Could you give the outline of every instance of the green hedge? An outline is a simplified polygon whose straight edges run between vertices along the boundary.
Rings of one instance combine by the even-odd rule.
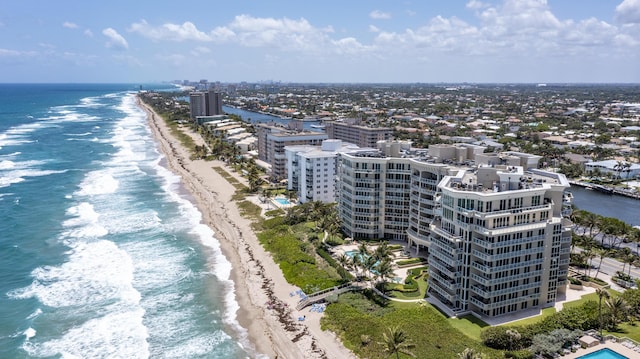
[[[258,234],[258,238],[265,249],[271,253],[274,259],[279,265],[284,275],[288,282],[299,287],[307,293],[311,293],[320,290],[328,288],[341,284],[343,280],[322,269],[317,265],[315,256],[308,253],[312,246],[309,242],[298,239],[296,235],[290,226],[279,224],[283,222],[279,216],[265,221],[266,230]],[[302,227],[295,227],[299,229]]]
[[[401,260],[400,260],[395,263],[399,266],[404,266],[422,263],[426,262],[425,261],[425,260],[421,258],[409,258],[411,259]]]
[[[354,279],[353,275],[338,263],[327,251],[322,248],[318,248],[317,253],[331,266],[336,269],[338,273],[345,282],[351,281]]]

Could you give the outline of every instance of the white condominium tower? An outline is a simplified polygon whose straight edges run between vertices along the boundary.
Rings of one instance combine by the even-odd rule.
[[[285,154],[287,161],[287,189],[296,191],[300,202],[303,203],[310,201],[318,201],[326,203],[331,203],[335,202],[335,190],[337,159],[338,153],[357,150],[358,146],[352,144],[344,143],[340,140],[328,139],[323,141],[321,146],[301,145],[303,146],[289,146],[285,147]]]
[[[491,317],[528,309],[552,306],[556,300],[557,294],[565,292],[570,253],[571,234],[570,229],[564,227],[562,217],[563,191],[570,186],[564,175],[532,169],[525,171],[522,166],[492,164],[487,163],[468,170],[460,169],[456,175],[445,177],[438,185],[441,206],[439,216],[432,222],[429,251],[429,293],[440,301],[453,313],[460,314],[469,312]],[[526,154],[513,154],[509,157],[518,157]]]
[[[482,147],[464,144],[431,146],[428,151],[407,150],[401,144],[379,143],[381,151],[355,152],[340,155],[337,189],[338,206],[345,234],[353,238],[380,238],[405,240],[421,254],[427,248],[429,257],[429,295],[442,309],[451,315],[474,313],[480,316],[492,317],[527,309],[551,306],[565,290],[571,242],[570,229],[565,227],[562,216],[563,191],[570,187],[565,175],[537,170],[538,156],[514,152],[485,154]]]

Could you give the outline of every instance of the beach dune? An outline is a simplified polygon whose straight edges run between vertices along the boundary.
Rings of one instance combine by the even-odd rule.
[[[216,239],[220,241],[222,251],[232,266],[232,279],[234,283],[236,299],[240,307],[237,313],[238,322],[248,330],[249,341],[254,348],[247,348],[257,358],[279,358],[283,359],[314,358],[355,358],[355,355],[344,347],[334,334],[320,329],[320,313],[311,314],[295,311],[295,304],[298,298],[289,294],[297,289],[286,281],[278,266],[259,243],[248,219],[242,217],[232,198],[235,189],[213,167],[225,167],[225,163],[218,161],[190,160],[190,154],[172,134],[165,121],[148,106],[138,99],[138,104],[147,113],[149,125],[161,151],[165,154],[167,167],[182,178],[183,185],[190,193],[203,216],[203,222],[214,230]],[[203,143],[199,134],[190,133],[197,145]],[[246,183],[244,178],[236,176],[239,181]],[[304,322],[296,319],[301,316],[305,316]],[[227,167],[226,172],[234,174]]]

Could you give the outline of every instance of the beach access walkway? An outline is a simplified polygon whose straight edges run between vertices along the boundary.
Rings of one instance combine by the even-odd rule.
[[[300,310],[308,306],[321,301],[332,295],[336,295],[344,293],[350,291],[358,291],[363,289],[363,286],[358,284],[352,283],[347,283],[339,286],[334,287],[330,288],[305,296],[303,296],[296,306],[296,310]]]

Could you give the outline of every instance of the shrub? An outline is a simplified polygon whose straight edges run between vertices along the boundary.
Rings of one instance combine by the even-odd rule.
[[[421,258],[409,258],[411,259],[401,260],[400,260],[396,262],[398,266],[402,266],[416,264],[422,263],[425,261]]]
[[[504,355],[505,358],[509,359],[532,359],[534,358],[534,354],[530,351],[525,349],[526,350],[510,351],[506,351]]]
[[[573,277],[568,277],[569,282],[574,285],[582,285],[582,281],[579,280]]]
[[[424,266],[426,267],[422,267],[414,268],[409,270],[410,275],[414,277],[418,277],[424,274],[428,273],[428,267]]]

